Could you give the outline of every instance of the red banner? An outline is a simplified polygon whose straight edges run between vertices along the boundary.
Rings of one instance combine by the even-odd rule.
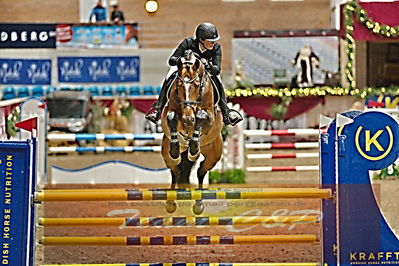
[[[375,22],[377,22],[381,25],[398,26],[399,24],[399,0],[394,2],[359,2],[358,4],[365,10],[367,15]],[[354,27],[353,36],[355,40],[368,41],[377,40],[392,39],[375,34],[357,19],[355,14],[354,16]],[[342,14],[343,8],[343,4],[341,7],[341,31],[345,31],[343,24],[344,17]]]
[[[253,116],[257,118],[268,120],[275,120],[270,114],[269,110],[273,104],[281,102],[281,99],[277,97],[238,97],[229,99],[231,102],[239,104],[246,114]],[[284,120],[290,119],[295,117],[310,110],[315,107],[320,103],[324,103],[324,98],[320,97],[299,97],[293,99],[289,105],[288,110],[284,118]]]

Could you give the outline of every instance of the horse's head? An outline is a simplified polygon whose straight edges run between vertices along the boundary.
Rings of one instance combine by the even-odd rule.
[[[205,71],[204,65],[202,64],[201,60],[197,58],[193,52],[189,52],[183,57],[178,61],[178,75],[176,83],[176,87],[178,96],[178,100],[182,110],[182,119],[185,126],[193,126],[195,123],[195,115],[197,108],[198,104],[201,102],[201,98],[204,86],[206,82]]]

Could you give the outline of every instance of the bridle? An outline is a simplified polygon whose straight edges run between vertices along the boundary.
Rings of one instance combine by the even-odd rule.
[[[198,96],[196,100],[185,100],[183,101],[179,99],[179,104],[185,106],[193,108],[198,104],[201,102],[201,98],[203,90],[203,86],[204,87],[208,77],[208,76],[205,70],[203,75],[202,75],[198,89],[199,89]],[[197,70],[195,77],[191,79],[183,78],[178,75],[177,74],[177,79],[181,81],[184,85],[188,85],[191,86],[194,81],[198,79],[200,76],[199,72]],[[188,66],[193,65],[193,62],[187,61],[182,64]]]

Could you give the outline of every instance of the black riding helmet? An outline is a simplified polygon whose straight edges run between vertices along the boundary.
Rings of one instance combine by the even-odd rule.
[[[212,42],[217,41],[221,38],[220,37],[216,28],[212,23],[203,23],[199,25],[198,25],[195,32],[195,35],[197,39],[207,40]]]

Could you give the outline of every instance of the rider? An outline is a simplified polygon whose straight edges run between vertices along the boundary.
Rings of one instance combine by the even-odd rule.
[[[175,79],[177,74],[177,67],[176,66],[179,59],[184,56],[186,51],[190,50],[199,55],[207,71],[211,74],[211,78],[214,84],[215,93],[219,95],[219,105],[223,116],[223,120],[226,125],[234,125],[243,120],[242,116],[237,111],[228,108],[224,88],[219,75],[221,71],[221,66],[222,52],[221,45],[216,42],[220,39],[220,37],[215,26],[210,23],[203,23],[197,26],[194,37],[185,38],[176,49],[170,58],[168,62],[171,68],[166,79],[164,80],[160,94],[156,103],[146,114],[146,119],[154,123],[157,123],[162,112],[163,108],[167,101],[167,91]]]

